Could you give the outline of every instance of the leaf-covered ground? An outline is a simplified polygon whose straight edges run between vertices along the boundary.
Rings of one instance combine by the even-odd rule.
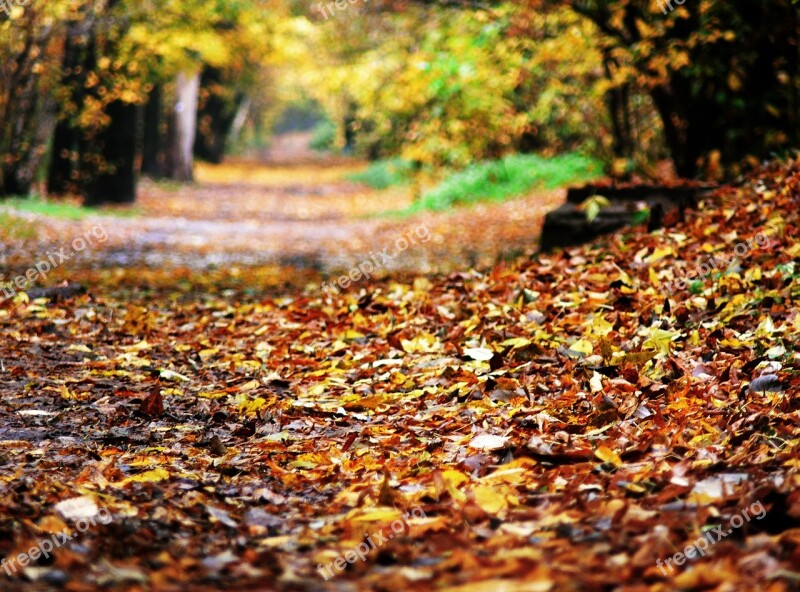
[[[799,269],[800,162],[770,166],[740,186],[721,189],[680,222],[649,235],[640,227],[581,248],[471,270],[454,256],[451,273],[414,274],[410,269],[358,282],[339,293],[321,291],[319,273],[269,265],[195,269],[165,266],[111,265],[100,251],[84,265],[65,266],[44,283],[65,279],[86,285],[88,294],[54,302],[7,299],[0,303],[0,488],[0,555],[10,560],[63,528],[75,536],[51,555],[1,581],[2,589],[135,590],[615,590],[796,590],[800,581],[800,428]],[[453,239],[468,242],[506,215],[511,245],[520,238],[518,211],[507,205],[430,219],[431,240],[415,249],[446,255]],[[711,255],[725,260],[724,270],[665,294],[658,284],[678,278]],[[78,532],[75,521],[106,509],[111,519]],[[379,223],[395,230],[430,220]],[[700,557],[687,549],[703,536],[707,542]],[[482,258],[504,241],[501,232],[494,243],[481,245]],[[353,248],[350,261],[360,262],[371,247]],[[395,240],[391,230],[371,240]]]

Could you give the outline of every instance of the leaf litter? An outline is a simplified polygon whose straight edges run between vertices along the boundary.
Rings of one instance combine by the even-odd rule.
[[[772,164],[741,185],[721,188],[682,222],[652,233],[631,228],[581,248],[502,263],[491,268],[420,277],[399,274],[358,284],[338,295],[327,295],[306,276],[292,287],[268,268],[195,271],[188,269],[88,269],[72,273],[89,291],[58,302],[6,299],[0,306],[3,423],[0,429],[0,555],[12,558],[36,545],[52,522],[107,508],[113,517],[5,582],[19,589],[196,589],[549,590],[796,589],[800,559],[800,444],[798,275],[791,271],[800,254],[800,163]],[[712,252],[727,252],[759,228],[769,232],[770,243],[739,258],[736,272],[710,275],[698,291],[687,286],[669,298],[658,289]],[[765,519],[750,522],[700,557],[666,576],[656,565],[757,500],[767,509]],[[377,533],[385,533],[405,513],[402,531],[326,582],[319,569]]]

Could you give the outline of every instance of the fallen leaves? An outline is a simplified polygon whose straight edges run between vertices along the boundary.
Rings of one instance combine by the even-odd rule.
[[[330,298],[311,286],[280,291],[256,280],[270,274],[258,268],[231,271],[120,270],[88,274],[91,294],[39,305],[3,300],[0,321],[4,331],[0,484],[4,488],[0,526],[18,546],[101,505],[112,507],[115,521],[82,534],[78,545],[56,556],[54,568],[74,572],[76,590],[102,582],[124,586],[247,585],[313,589],[323,585],[316,563],[332,559],[418,507],[427,517],[408,520],[396,537],[335,576],[345,586],[368,589],[556,590],[574,586],[590,589],[664,588],[714,581],[731,589],[756,589],[766,581],[778,587],[791,579],[797,556],[798,486],[799,285],[788,249],[799,237],[800,173],[795,165],[773,166],[762,179],[724,190],[680,227],[649,234],[627,232],[583,248],[499,265],[489,270],[372,281]],[[721,232],[706,233],[711,225],[743,235],[780,210],[783,230],[773,250],[744,256],[741,271],[709,279],[701,295],[682,290],[665,301],[651,280],[669,275],[676,261],[726,249]],[[758,498],[768,513],[671,579],[655,568],[655,561]],[[747,207],[763,186],[775,193],[764,209]],[[145,273],[148,291],[137,288]]]

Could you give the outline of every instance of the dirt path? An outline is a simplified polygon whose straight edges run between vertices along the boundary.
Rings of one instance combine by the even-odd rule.
[[[504,204],[480,206],[442,214],[429,213],[412,217],[387,217],[378,215],[408,206],[412,200],[409,190],[395,189],[379,192],[346,180],[348,174],[364,168],[366,164],[352,159],[322,157],[305,148],[306,135],[292,134],[277,140],[264,159],[234,159],[220,166],[197,165],[195,185],[142,182],[135,216],[123,217],[100,214],[80,221],[55,220],[29,215],[44,235],[44,247],[64,245],[100,224],[109,238],[100,245],[76,254],[71,261],[91,263],[104,267],[145,265],[153,267],[184,266],[197,269],[212,266],[278,264],[315,269],[327,273],[346,271],[368,259],[377,262],[382,270],[447,271],[466,267],[491,265],[500,254],[535,250],[543,214],[563,199],[559,191],[534,195]]]

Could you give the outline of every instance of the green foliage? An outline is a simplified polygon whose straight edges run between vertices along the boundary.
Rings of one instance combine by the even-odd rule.
[[[80,206],[65,202],[48,201],[40,198],[26,198],[16,197],[4,201],[3,205],[18,211],[38,214],[54,218],[74,220],[94,216],[98,214],[97,209]],[[137,211],[129,209],[119,211],[113,210],[104,210],[104,214],[126,217],[136,215]]]
[[[433,189],[425,193],[420,200],[410,208],[410,212],[422,210],[444,210],[457,205],[468,204],[484,201],[501,201],[511,197],[521,195],[535,188],[552,189],[570,184],[588,181],[602,174],[602,165],[596,159],[575,153],[570,153],[549,158],[535,155],[512,155],[499,160],[478,163],[448,177]]]
[[[512,5],[499,5],[492,9],[447,11],[412,8],[390,18],[365,15],[357,19],[331,21],[301,32],[306,53],[292,70],[281,75],[282,81],[320,103],[337,127],[336,145],[345,146],[346,129],[357,151],[372,158],[402,157],[427,169],[451,168],[460,169],[475,161],[496,159],[519,150],[561,152],[587,147],[598,153],[608,151],[611,141],[604,100],[602,66],[593,25],[567,9],[534,13],[533,36],[513,34],[519,28]]]
[[[394,159],[381,160],[371,163],[365,171],[349,175],[348,179],[356,182],[363,183],[375,189],[384,189],[395,186],[401,186],[410,183],[413,172],[413,164],[400,158],[392,158]]]
[[[606,197],[599,195],[595,195],[588,198],[578,206],[584,211],[587,221],[592,222],[597,219],[602,209],[607,208],[612,204]]]
[[[690,283],[689,290],[691,294],[697,295],[701,295],[704,290],[704,285],[703,281],[699,280],[695,280]]]
[[[322,152],[324,151],[328,151],[334,148],[337,131],[335,124],[329,120],[325,119],[317,124],[314,128],[312,138],[309,145],[314,150]]]

